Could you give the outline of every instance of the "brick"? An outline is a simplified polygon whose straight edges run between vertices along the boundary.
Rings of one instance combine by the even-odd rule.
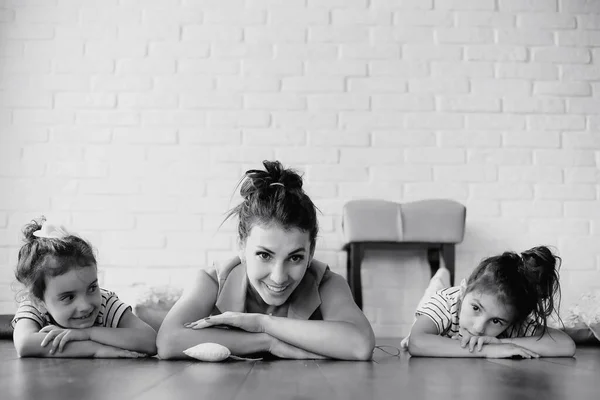
[[[558,78],[558,70],[557,66],[549,64],[532,63],[522,64],[513,64],[499,63],[496,65],[497,77],[500,78],[527,79],[544,80],[554,80]]]
[[[433,180],[433,176],[432,167],[428,165],[408,165],[392,166],[382,165],[380,166],[376,165],[370,168],[372,179],[376,182],[428,182]]]
[[[404,115],[395,111],[391,112],[385,111],[355,111],[351,112],[340,112],[340,126],[344,128],[357,129],[367,129],[390,128],[399,128],[403,126],[405,119]]]
[[[145,77],[138,77],[137,81],[130,77],[123,81],[127,86],[131,85],[135,82],[144,88],[136,89],[141,91],[146,90],[145,86],[149,81],[151,86],[148,89],[152,88],[152,81],[154,84],[154,89],[161,92],[176,92],[177,94],[188,93],[193,93],[195,94],[210,91],[215,88],[214,78],[211,76],[204,76],[192,73],[188,74],[184,74],[178,73],[177,75],[163,76],[156,76],[147,81]],[[118,86],[120,81],[111,82],[110,79],[107,83],[107,87]],[[219,65],[214,65],[216,71]],[[127,90],[133,91],[137,90],[132,88]]]
[[[369,96],[364,94],[355,94],[350,93],[346,94],[326,94],[308,95],[307,99],[308,109],[313,110],[325,109],[326,110],[365,110],[369,109],[370,103]]]
[[[0,66],[0,71],[3,75],[20,74],[48,74],[51,70],[51,64],[49,60],[36,59],[34,63],[32,59],[8,58],[3,60]]]
[[[499,10],[503,12],[505,11],[510,12],[516,12],[523,11],[527,12],[536,11],[557,11],[558,9],[557,0],[499,0]]]
[[[276,128],[293,129],[326,129],[335,128],[337,125],[337,117],[336,113],[321,111],[316,112],[314,111],[277,111],[271,113],[273,120],[272,126]]]
[[[341,183],[339,186],[339,196],[344,199],[348,200],[369,198],[376,199],[382,199],[392,201],[400,201],[402,192],[401,184],[391,185],[387,182],[385,183],[377,182],[379,183],[369,182],[367,183]]]
[[[572,29],[576,28],[576,21],[575,16],[564,13],[564,14],[552,12],[545,13],[539,12],[534,13],[525,13],[517,15],[517,26],[520,27],[532,28],[549,29]]]
[[[526,61],[528,56],[527,49],[521,46],[499,45],[491,45],[467,45],[465,51],[465,59],[472,61]]]
[[[496,148],[501,146],[502,139],[501,132],[495,131],[484,131],[478,130],[473,132],[465,131],[444,131],[438,132],[438,142],[441,147],[453,147],[466,148],[483,147]]]
[[[457,27],[483,27],[488,28],[492,27],[497,28],[503,28],[515,26],[515,14],[510,12],[486,11],[455,11]]]
[[[469,200],[465,205],[469,213],[469,217],[496,217],[500,216],[500,202],[491,201],[487,200],[482,201],[476,200]]]
[[[387,59],[396,60],[400,58],[400,46],[396,44],[341,44],[340,49],[341,59]]]
[[[332,44],[324,43],[326,44],[312,43],[308,44],[302,43],[287,43],[283,44],[275,44],[276,51],[275,52],[275,60],[298,60],[302,61],[315,60],[319,61],[328,60],[336,60],[338,57],[338,49],[336,44]]]
[[[205,243],[207,248],[218,250],[226,250],[231,249],[232,243],[231,244],[232,239],[231,235],[225,233],[211,234],[213,233],[190,232],[185,232],[181,233],[177,232],[170,232],[167,236],[167,249],[194,249],[198,247],[198,243]]]
[[[258,77],[253,78],[245,77],[225,76],[227,77],[219,77],[218,76],[216,86],[219,91],[232,93],[243,92],[274,92],[279,91],[280,83],[280,78]]]
[[[28,58],[35,58],[39,57],[48,58],[76,57],[79,58],[83,56],[84,50],[84,42],[80,40],[64,39],[59,41],[53,41],[49,43],[46,41],[33,41],[25,42],[23,54]]]
[[[570,1],[561,0],[561,11],[564,11],[572,13],[582,13],[586,14],[590,13],[600,13],[600,5],[594,0],[568,0]]]
[[[88,40],[85,44],[85,57],[110,58],[121,58],[125,57],[129,58],[146,56],[148,48],[147,40],[120,40],[116,42],[113,40]]]
[[[585,129],[585,116],[569,115],[559,116],[561,115],[551,116],[527,116],[529,129],[538,130],[580,130]]]
[[[413,148],[405,148],[405,159],[408,164],[433,164],[437,165],[442,164],[460,164],[465,162],[465,151],[461,149],[424,148]]]
[[[373,25],[375,26],[390,25],[392,21],[392,14],[391,10],[378,8],[374,7],[366,11],[358,9],[335,9],[331,11],[333,25]]]
[[[211,163],[223,163],[232,162],[236,163],[243,162],[260,164],[264,160],[273,158],[274,153],[272,148],[243,146],[241,147],[211,147],[209,150]]]
[[[464,118],[460,115],[440,113],[420,113],[416,114],[406,114],[406,128],[411,129],[460,129],[464,127]]]
[[[177,70],[178,74],[188,74],[192,75],[197,74],[203,74],[212,75],[216,74],[223,75],[237,75],[240,71],[240,62],[237,60],[227,60],[205,59],[185,59],[177,61]]]
[[[249,60],[251,61],[244,60],[242,64],[242,74],[245,76],[267,76],[272,78],[275,75],[301,75],[303,72],[303,65],[301,61],[290,60],[268,61],[259,61]]]
[[[260,60],[273,58],[274,52],[274,46],[270,44],[267,45],[257,44],[213,43],[210,47],[210,57],[217,59],[227,59],[232,58],[251,59]]]
[[[552,31],[547,31],[536,29],[501,29],[496,32],[497,38],[497,42],[500,44],[522,45],[541,46],[547,45],[549,46],[554,44],[554,35]]]
[[[371,0],[370,3],[371,7],[376,8],[413,9],[425,10],[429,10],[433,8],[433,0]]]
[[[535,190],[536,198],[542,199],[559,200],[592,200],[596,198],[596,189],[593,185],[585,184],[537,184]]]
[[[16,177],[40,177],[44,175],[45,171],[45,167],[44,163],[37,160],[31,161],[12,160],[4,158],[0,165],[0,176],[10,177],[12,179]]]
[[[375,77],[369,77],[365,78],[348,78],[348,92],[364,92],[368,93],[387,92],[399,93],[406,92],[406,79],[399,78]]]
[[[300,130],[279,130],[279,131],[271,129],[244,129],[242,133],[242,139],[243,145],[256,146],[291,146],[306,145],[306,135],[304,131]]]
[[[600,80],[600,70],[597,66],[593,65],[561,65],[562,79],[568,81],[584,81],[589,80],[591,81]]]
[[[532,49],[532,58],[534,62],[549,63],[581,63],[586,64],[591,61],[590,50],[581,48],[555,47],[551,48],[536,48]]]
[[[68,125],[72,124],[75,119],[75,113],[69,110],[29,110],[17,109],[13,111],[13,124],[16,125]]]
[[[152,87],[153,78],[148,76],[125,76],[103,75],[95,75],[91,79],[91,86],[93,91],[100,92],[143,91],[149,91]],[[163,77],[157,77],[155,78],[157,89],[163,91],[166,89],[161,84]]]
[[[242,108],[243,100],[242,95],[223,92],[203,92],[205,93],[189,94],[181,94],[179,102],[179,107],[183,109],[191,109],[195,108],[202,109],[224,109],[233,110]]]
[[[346,26],[334,25],[336,26],[308,26],[308,43],[346,43],[369,42],[369,28],[365,26],[350,25]]]
[[[93,39],[98,40],[114,40],[117,36],[117,26],[109,26],[99,23],[89,23],[84,26],[74,25],[57,25],[55,29],[55,38],[60,41],[73,38],[85,40]]]
[[[150,129],[146,127],[141,129],[121,128],[115,128],[113,134],[113,142],[121,144],[124,143],[132,143],[137,144],[141,143],[150,144],[175,144],[177,141],[177,133],[175,129],[156,129],[158,128]]]
[[[484,62],[471,63],[465,62],[449,62],[433,61],[431,65],[432,71],[432,76],[436,78],[446,77],[447,78],[460,78],[464,77],[471,78],[490,78],[494,76],[494,67],[492,63]]]
[[[375,94],[371,96],[371,108],[374,110],[396,110],[419,111],[433,111],[435,108],[435,104],[433,96],[429,95],[401,94]]]
[[[474,43],[490,43],[494,41],[494,32],[492,29],[482,28],[470,28],[455,27],[451,28],[439,28],[434,32],[438,43],[444,43],[467,44]]]
[[[271,120],[268,112],[257,110],[255,111],[245,110],[239,111],[210,111],[208,115],[208,127],[221,128],[248,127],[264,127],[268,126]]]
[[[500,99],[496,98],[470,95],[471,96],[438,96],[437,99],[438,109],[442,111],[450,111],[489,112],[500,111]]]
[[[116,97],[114,94],[100,93],[66,93],[56,93],[54,97],[54,104],[55,108],[82,109],[103,109],[115,108],[116,104]]]
[[[138,124],[140,117],[138,113],[134,112],[113,110],[109,111],[78,111],[76,115],[76,124],[93,125],[109,125],[120,126],[127,125],[129,126]]]
[[[178,41],[180,36],[180,28],[176,25],[154,25],[130,24],[118,26],[117,36],[119,40],[153,40]]]
[[[402,58],[408,60],[462,60],[462,46],[446,45],[418,45],[406,44],[402,46]]]
[[[510,200],[529,199],[533,199],[534,191],[531,184],[517,183],[475,183],[470,185],[470,193],[472,198],[477,199],[489,199]]]
[[[346,61],[336,61],[332,62],[326,61],[307,61],[305,66],[306,70],[306,75],[313,76],[367,76],[367,61],[352,61],[348,60]]]
[[[401,26],[424,26],[447,27],[452,26],[454,22],[453,14],[449,11],[440,11],[436,10],[432,11],[420,11],[416,10],[414,11],[395,11],[393,14],[393,24]]]
[[[34,144],[23,146],[21,157],[23,161],[33,161],[37,160],[50,161],[80,161],[83,157],[83,147],[79,145],[65,144],[67,145],[45,143],[43,144]]]
[[[282,91],[299,92],[342,92],[344,89],[344,78],[330,77],[325,78],[317,77],[284,77],[282,80]]]
[[[2,132],[0,135],[0,143],[2,143],[3,152],[1,153],[0,158],[4,160],[14,155],[15,159],[20,158],[21,148],[17,147],[14,149],[7,150],[7,143],[12,144],[20,145],[24,143],[39,142],[47,142],[49,137],[47,128],[41,127],[31,127],[21,128],[9,127],[2,128]]]
[[[282,26],[270,26],[252,27],[254,26],[244,28],[244,41],[251,44],[268,43],[286,44],[290,43],[294,44],[306,42],[307,35],[307,31],[305,27],[300,27],[294,26],[290,27]]]
[[[567,99],[567,109],[570,114],[588,114],[592,115],[597,114],[600,109],[600,99],[584,98],[574,98],[570,99]]]
[[[590,150],[572,150],[568,149],[554,150],[545,149],[543,150],[536,150],[534,156],[536,166],[537,165],[553,165],[569,167],[578,166],[595,166],[596,164],[594,152]]]
[[[3,36],[8,39],[16,39],[39,40],[46,40],[53,39],[55,34],[54,26],[50,25],[26,23],[20,23],[18,24],[9,24],[3,30]]]
[[[365,182],[369,180],[368,169],[366,166],[336,165],[312,165],[307,167],[307,172],[306,177],[311,182]],[[339,213],[342,208],[333,208]],[[324,214],[326,214],[325,210],[321,209]],[[318,205],[319,208],[322,208]]]
[[[468,190],[467,186],[463,184],[437,182],[435,183],[406,183],[404,186],[404,190],[403,201],[412,201],[435,198],[442,198],[453,199],[459,201],[466,200],[468,196]]]
[[[50,177],[57,177],[80,178],[84,177],[95,178],[99,178],[106,177],[108,173],[108,165],[105,163],[78,162],[62,161],[60,162],[51,162],[47,163],[47,175]]]
[[[408,91],[414,93],[423,93],[446,94],[463,94],[469,92],[469,81],[466,79],[454,79],[450,80],[440,79],[415,79],[411,78],[408,82]]]
[[[177,96],[173,94],[167,94],[163,93],[159,95],[157,94],[148,94],[126,93],[120,93],[118,99],[119,109],[132,109],[137,110],[147,108],[155,109],[160,108],[164,108],[168,109],[177,108],[177,102],[178,104]]]
[[[502,216],[535,218],[538,217],[560,217],[563,215],[562,210],[562,202],[558,201],[540,200],[537,199],[532,201],[517,201],[509,200],[501,202],[501,212]]]
[[[158,58],[153,59],[148,57],[149,58],[137,59],[125,59],[117,60],[116,69],[116,74],[170,74],[175,73],[176,67],[176,63],[174,59]]]
[[[531,97],[505,97],[502,101],[502,110],[509,113],[541,113],[560,114],[565,113],[565,103],[563,99],[555,98]]]
[[[593,167],[564,167],[564,180],[566,184],[573,183],[589,183],[593,184],[600,181],[600,169]]]
[[[498,178],[498,173],[495,166],[486,166],[482,168],[479,166],[470,166],[434,166],[434,180],[442,182],[487,182],[496,181]]]
[[[525,117],[523,116],[511,114],[472,114],[466,116],[466,125],[468,129],[499,130],[520,130],[525,128]]]
[[[578,201],[574,201],[568,200],[564,202],[564,213],[565,217],[570,218],[600,218],[600,207],[598,207],[598,200]]]
[[[172,24],[176,25],[181,24],[201,24],[203,21],[203,15],[202,10],[192,9],[188,7],[177,7],[171,2],[167,7],[143,7],[141,20],[143,24],[151,26],[163,24]]]
[[[162,231],[189,231],[200,230],[203,226],[203,218],[198,215],[161,214],[160,214],[135,214],[135,228],[145,231],[151,230]]]
[[[307,182],[303,187],[306,192],[310,197],[314,199],[318,198],[322,199],[333,198],[337,196],[337,185],[329,183],[317,183]],[[318,217],[319,219],[322,217],[319,213]],[[337,224],[339,225],[341,222]]]
[[[509,95],[515,96],[520,95],[526,96],[531,95],[532,85],[530,81],[518,79],[470,79],[471,87],[471,91],[475,94],[496,95],[500,95],[504,96]]]
[[[339,150],[334,148],[314,147],[297,147],[279,148],[275,150],[275,159],[283,160],[292,165],[297,165],[302,164],[306,165],[323,164],[338,164],[339,160]]]
[[[587,150],[596,149],[600,149],[600,133],[596,132],[562,132],[562,147],[566,149],[589,149]]]
[[[25,45],[23,41],[11,41],[5,40],[2,47],[0,49],[0,57],[7,58],[15,57],[15,58],[19,57],[19,58],[23,57]]]
[[[203,23],[208,25],[219,24],[234,26],[261,25],[265,23],[267,19],[267,14],[265,10],[247,9],[242,8],[238,10],[224,9],[208,9],[204,11],[204,16]],[[274,11],[276,12],[270,14],[272,23],[276,19],[275,16],[279,10]]]
[[[340,148],[340,164],[355,165],[360,166],[385,165],[402,163],[404,158],[403,149],[391,148],[392,149],[370,148]]]
[[[397,26],[378,26],[370,28],[371,40],[375,43],[397,43],[420,44],[429,44],[433,45],[435,41],[434,31],[429,27]]]
[[[359,147],[368,146],[370,142],[370,136],[367,131],[353,130],[310,130],[308,133],[308,142],[309,146],[357,146]]]
[[[585,235],[590,233],[590,225],[588,221],[579,221],[575,220],[571,221],[562,219],[549,219],[546,218],[542,219],[533,219],[529,220],[531,233],[540,232],[547,234],[568,235]]]
[[[187,43],[168,41],[161,41],[157,42],[149,42],[148,54],[150,58],[158,59],[165,58],[205,58],[209,56],[211,49],[210,43]],[[215,47],[219,48],[217,43]]]
[[[275,8],[269,10],[269,16],[268,21],[270,25],[291,26],[297,25],[301,26],[328,25],[330,10],[312,9]],[[355,18],[354,9],[338,9],[331,10],[332,20],[335,25],[341,18],[343,24],[344,18],[349,17],[351,21]],[[224,21],[229,24],[232,23],[229,18],[229,13],[226,14]],[[368,13],[364,9],[359,11],[361,16]],[[233,23],[236,24],[235,19]]]
[[[533,93],[537,95],[573,96],[591,96],[591,88],[589,83],[585,82],[571,82],[549,81],[545,82],[541,81],[534,82]]]
[[[532,165],[532,151],[520,149],[477,149],[475,150],[468,150],[467,163],[470,164],[480,164],[503,165]]]
[[[141,125],[174,126],[185,126],[189,125],[198,126],[206,126],[207,114],[197,110],[189,111],[183,111],[143,110],[141,113]]]
[[[433,132],[419,131],[398,131],[396,130],[386,131],[379,130],[372,133],[372,147],[396,147],[415,146],[419,147],[428,146],[435,146],[436,142],[435,136]]]
[[[67,73],[96,73],[94,74],[114,73],[115,69],[115,62],[109,59],[98,57],[62,57],[53,60],[53,71],[60,74]]]
[[[547,166],[499,166],[498,179],[501,182],[522,182],[559,184],[563,182],[563,175],[561,167]]]
[[[241,27],[233,26],[207,25],[190,25],[188,26],[183,26],[181,35],[183,42],[191,41],[195,43],[230,42],[241,42],[243,38],[243,30]]]
[[[18,191],[12,190],[4,193],[0,198],[0,209],[7,211],[35,211],[37,213],[41,210],[46,210],[50,208],[50,200],[48,196],[40,195],[32,196],[30,191]]]
[[[199,145],[177,146],[151,146],[147,151],[147,160],[165,164],[181,160],[194,160],[195,164],[200,167],[204,167],[208,164],[209,152],[209,148]]]
[[[111,181],[81,180],[78,184],[78,193],[87,195],[92,194],[134,194],[139,193],[139,184],[130,182],[130,180],[117,178],[111,178]]]
[[[52,97],[50,93],[32,89],[23,89],[21,90],[8,92],[4,95],[0,97],[0,107],[11,108],[25,108],[50,109],[52,104]]]
[[[450,10],[495,10],[495,0],[436,0],[435,5],[435,9]]]
[[[560,135],[556,132],[540,131],[542,132],[527,131],[529,132],[504,132],[503,137],[504,137],[503,144],[506,147],[520,147],[543,148],[559,148],[561,145]]]
[[[577,26],[582,29],[590,29],[595,30],[600,28],[600,15],[594,14],[590,14],[588,15],[577,15]]]
[[[391,60],[387,61],[373,61],[369,62],[369,73],[370,77],[377,78],[381,76],[389,76],[401,78],[405,80],[409,77],[411,81],[416,78],[425,78],[429,77],[429,67],[427,61],[408,61],[400,60],[398,61]]]

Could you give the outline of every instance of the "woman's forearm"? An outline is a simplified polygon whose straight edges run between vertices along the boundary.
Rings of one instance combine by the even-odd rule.
[[[338,321],[304,320],[269,316],[265,315],[262,326],[267,334],[292,345],[310,352],[337,359],[356,360],[370,360],[375,344],[375,340],[372,330],[368,332],[363,332],[355,325],[351,323]]]
[[[546,333],[543,336],[521,337],[501,339],[502,342],[507,343],[512,343],[530,350],[538,354],[543,357],[571,357],[574,355],[576,347],[574,341],[565,333],[556,329],[548,328]]]
[[[156,355],[156,333],[153,329],[149,327],[145,329],[133,328],[118,328],[96,327],[88,328],[90,335],[90,340],[103,344],[124,349],[152,355]]]
[[[271,338],[266,334],[262,333],[252,333],[241,331],[217,328],[208,328],[199,330],[195,330],[182,327],[176,329],[160,328],[157,339],[158,354],[161,359],[187,359],[189,357],[183,353],[183,350],[202,343],[218,343],[228,348],[233,355],[242,356],[254,353],[269,351]]]

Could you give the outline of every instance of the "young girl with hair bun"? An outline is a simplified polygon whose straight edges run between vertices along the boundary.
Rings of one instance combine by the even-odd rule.
[[[472,273],[464,285],[440,290],[426,303],[416,310],[417,318],[412,328],[408,341],[408,350],[412,356],[446,357],[528,358],[573,356],[575,349],[574,341],[562,331],[547,327],[547,320],[556,310],[555,303],[560,297],[558,270],[561,260],[545,246],[538,246],[521,253],[507,252],[484,259]]]
[[[278,357],[299,359],[328,358],[351,360],[367,360],[371,358],[375,342],[373,331],[367,319],[355,303],[345,279],[330,270],[327,265],[313,258],[318,231],[316,208],[302,188],[302,177],[292,170],[284,168],[278,161],[263,161],[264,170],[248,170],[241,184],[242,203],[229,212],[228,217],[238,217],[239,255],[223,263],[216,264],[209,270],[201,270],[193,283],[168,313],[159,330],[157,342],[159,356],[164,359],[187,358],[183,350],[201,343],[216,343],[227,347],[233,355],[240,356],[255,353],[268,352]]]
[[[12,321],[14,345],[20,357],[46,357],[135,358],[156,354],[156,331],[132,313],[131,307],[121,301],[116,294],[99,287],[96,260],[93,249],[87,241],[61,227],[49,223],[42,217],[26,225],[23,230],[24,243],[19,252],[15,277],[25,288],[23,298]]]

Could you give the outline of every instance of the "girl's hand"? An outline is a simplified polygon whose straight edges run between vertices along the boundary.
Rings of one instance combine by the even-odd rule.
[[[481,351],[484,344],[498,344],[502,343],[501,340],[495,337],[485,336],[465,336],[457,338],[462,342],[460,344],[462,348],[466,348],[468,345],[469,352],[473,352],[474,350]]]
[[[516,345],[512,343],[503,343],[501,344],[491,344],[486,347],[486,354],[487,358],[525,358],[529,359],[534,358],[540,358],[539,354],[520,346]]]
[[[266,316],[262,314],[252,313],[225,312],[219,315],[204,318],[197,321],[184,324],[185,327],[196,330],[218,325],[225,325],[241,329],[248,332],[259,333],[264,333],[264,328],[263,321]]]
[[[93,358],[144,358],[149,356],[146,354],[127,350],[111,346],[105,345],[101,345],[96,351]]]
[[[324,356],[306,351],[304,350],[288,344],[276,338],[272,337],[269,352],[275,356],[280,358],[291,359],[327,359]]]
[[[58,349],[58,352],[62,352],[66,344],[71,341],[81,341],[90,340],[90,335],[88,329],[66,329],[60,328],[54,325],[49,325],[42,328],[39,332],[43,333],[47,333],[40,345],[44,347],[52,341],[52,346],[49,353],[54,354]]]

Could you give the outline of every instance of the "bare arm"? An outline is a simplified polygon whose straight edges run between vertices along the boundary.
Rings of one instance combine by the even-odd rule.
[[[13,338],[15,348],[19,357],[42,357],[65,358],[90,358],[103,356],[108,357],[127,357],[129,352],[89,340],[83,341],[74,341],[67,344],[62,352],[58,352],[50,353],[51,346],[42,347],[41,344],[47,333],[39,332],[40,326],[33,321],[28,319],[20,319],[16,324],[14,329]]]
[[[176,359],[189,358],[183,352],[183,350],[201,343],[211,342],[220,344],[226,347],[235,355],[245,355],[269,350],[270,344],[270,339],[266,333],[253,333],[215,328],[208,328],[200,330],[185,329],[184,324],[209,316],[214,307],[217,298],[218,286],[205,271],[199,271],[197,278],[191,287],[185,290],[182,296],[167,314],[159,330],[157,338],[158,356],[163,359]]]
[[[118,328],[98,327],[94,327],[88,328],[89,334],[92,341],[111,346],[143,353],[150,355],[154,355],[157,353],[156,348],[156,332],[151,327],[134,315],[129,308],[122,316],[119,322]]]
[[[537,353],[512,343],[490,344],[485,344],[480,351],[469,351],[468,347],[462,348],[460,341],[439,335],[436,325],[428,316],[420,315],[416,320],[411,330],[408,347],[409,352],[412,356],[435,357],[467,357],[490,358],[506,358],[511,357],[534,358],[538,357]]]
[[[538,354],[543,357],[571,357],[574,355],[576,348],[574,341],[565,333],[559,330],[551,328],[547,328],[546,332],[541,336],[521,337],[501,339],[502,343],[512,343],[530,350]]]
[[[356,360],[370,360],[375,344],[375,337],[369,321],[355,303],[346,281],[340,276],[336,274],[331,274],[330,278],[323,283],[319,290],[322,302],[320,309],[324,320],[300,320],[288,318],[265,316],[263,326],[265,333],[276,338],[306,351],[337,359]]]

